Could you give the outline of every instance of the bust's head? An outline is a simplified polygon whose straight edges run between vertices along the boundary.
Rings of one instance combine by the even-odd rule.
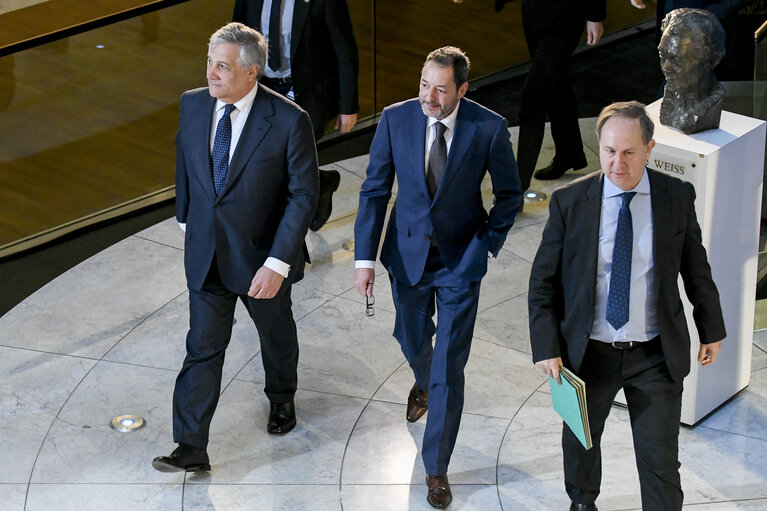
[[[712,70],[725,54],[725,32],[716,17],[708,11],[698,9],[682,8],[671,11],[664,19],[662,25],[662,36],[658,48],[663,72],[666,79],[667,87],[683,96],[694,97],[705,97],[718,84]]]

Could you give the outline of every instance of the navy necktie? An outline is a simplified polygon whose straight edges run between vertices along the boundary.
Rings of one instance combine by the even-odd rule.
[[[211,157],[211,163],[213,170],[214,186],[217,196],[223,187],[228,169],[229,154],[232,130],[231,119],[231,114],[235,107],[233,104],[226,104],[224,113],[217,125]]]
[[[268,64],[269,68],[275,71],[279,70],[281,66],[280,39],[281,35],[281,0],[272,0],[270,13],[269,24],[268,49],[269,53]]]
[[[622,204],[619,212],[616,231],[609,286],[606,316],[608,323],[616,330],[626,324],[629,318],[629,305],[631,270],[633,242],[633,229],[631,212],[629,205],[636,192],[623,192],[622,197]]]
[[[427,185],[432,197],[434,197],[445,167],[447,154],[446,142],[444,136],[447,127],[442,122],[436,122],[434,125],[436,132],[436,137],[431,147],[429,154],[427,176]]]

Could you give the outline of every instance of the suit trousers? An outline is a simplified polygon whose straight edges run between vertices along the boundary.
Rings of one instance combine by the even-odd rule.
[[[555,160],[569,162],[585,160],[578,120],[578,113],[576,100],[569,77],[570,60],[583,32],[585,20],[577,16],[556,27],[542,28],[537,26],[536,20],[530,20],[530,15],[523,16],[523,26],[532,62],[521,92],[519,117],[520,127],[517,158],[522,191],[529,188],[542,145],[547,114],[551,123],[551,131],[555,146]]]
[[[432,475],[446,474],[460,424],[464,400],[464,369],[468,360],[477,312],[481,281],[467,282],[457,278],[443,264],[436,247],[431,247],[424,274],[414,287],[390,275],[396,314],[394,335],[400,344],[403,353],[414,373],[415,379],[420,389],[428,389],[429,408],[423,440],[422,456],[426,472]],[[438,320],[436,327],[433,318],[438,311]],[[432,346],[432,338],[436,332],[436,339]]]
[[[210,424],[219,399],[225,352],[230,340],[236,303],[238,298],[243,302],[258,332],[266,382],[265,393],[271,402],[281,403],[291,401],[296,391],[297,379],[298,346],[296,328],[291,309],[291,285],[285,281],[274,298],[257,300],[245,295],[238,295],[228,290],[221,281],[215,257],[201,291],[190,290],[190,326],[186,341],[186,356],[181,370],[177,378],[173,398],[173,425],[174,441],[201,448],[207,448]]]
[[[566,491],[573,502],[593,504],[599,493],[602,469],[601,460],[601,438],[606,420],[619,389],[624,388],[630,419],[635,456],[639,477],[643,510],[657,511],[682,509],[683,495],[680,483],[678,453],[678,440],[681,409],[682,381],[673,381],[667,368],[659,337],[629,349],[619,350],[604,342],[590,340],[578,374],[586,383],[588,411],[593,447],[587,451],[567,426],[563,425],[562,440]]]

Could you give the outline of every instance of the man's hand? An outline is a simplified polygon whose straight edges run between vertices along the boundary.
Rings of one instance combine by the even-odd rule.
[[[641,0],[630,0],[630,3],[636,8],[640,9],[644,9],[646,8],[646,4]]]
[[[336,120],[335,128],[340,130],[341,133],[346,133],[350,131],[356,124],[357,120],[357,114],[338,114]]]
[[[703,367],[714,363],[716,359],[721,348],[721,341],[717,342],[708,344],[701,344],[700,347],[697,359]]]
[[[257,272],[252,280],[250,288],[247,295],[256,299],[269,299],[274,297],[281,287],[284,277],[278,273],[263,265]]]
[[[373,296],[373,288],[375,277],[375,270],[371,268],[356,268],[354,274],[354,280],[355,286],[360,294],[363,296]]]
[[[550,359],[542,360],[535,363],[535,365],[541,369],[543,373],[550,377],[554,378],[557,384],[561,385],[561,381],[559,373],[559,368],[563,366],[561,357],[557,357]]]
[[[602,22],[597,22],[587,21],[586,27],[587,39],[586,41],[588,45],[595,45],[600,41],[601,37],[604,32],[604,27]]]

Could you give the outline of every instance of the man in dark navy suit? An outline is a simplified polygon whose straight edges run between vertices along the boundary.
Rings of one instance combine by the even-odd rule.
[[[298,342],[291,307],[291,285],[302,278],[306,255],[304,239],[317,202],[318,165],[309,116],[293,102],[257,83],[267,56],[266,42],[259,32],[239,23],[230,23],[211,35],[207,62],[208,87],[185,92],[181,99],[181,112],[177,137],[176,186],[177,220],[185,231],[185,266],[190,302],[190,328],[187,336],[185,361],[176,382],[173,401],[173,434],[179,446],[170,456],[156,457],[152,464],[159,471],[188,471],[211,470],[207,453],[210,423],[219,398],[224,354],[230,338],[236,299],[243,301],[258,331],[266,378],[265,392],[271,404],[267,430],[273,434],[288,433],[296,424],[294,401],[297,383]]]
[[[394,333],[416,378],[409,395],[406,418],[414,423],[429,409],[421,454],[427,474],[428,501],[435,508],[445,508],[453,498],[446,474],[460,423],[464,397],[464,368],[467,363],[477,311],[481,279],[486,273],[489,255],[497,257],[521,203],[521,191],[506,119],[463,97],[468,88],[468,58],[459,48],[444,47],[430,53],[422,69],[419,97],[385,108],[371,146],[367,177],[362,186],[355,229],[355,285],[362,295],[373,296],[374,266],[394,179],[399,183],[397,197],[392,210],[380,258],[389,273],[396,312]],[[480,186],[488,171],[491,177],[495,202],[489,213],[484,209]],[[438,325],[434,324],[435,307],[438,312]]]
[[[587,451],[567,425],[563,425],[562,441],[566,490],[572,502],[571,511],[596,511],[595,499],[599,495],[602,471],[600,442],[605,423],[618,390],[624,389],[630,417],[644,511],[681,511],[683,499],[679,475],[678,442],[683,380],[691,368],[690,337],[679,290],[679,275],[691,304],[700,342],[697,360],[704,366],[714,363],[726,334],[717,288],[713,281],[695,212],[695,192],[691,184],[644,167],[654,145],[653,124],[641,102],[615,103],[603,109],[596,124],[602,170],[577,180],[552,194],[548,220],[531,271],[529,293],[529,317],[533,360],[544,373],[560,382],[559,369],[564,365],[585,381],[588,411],[593,447]]]

